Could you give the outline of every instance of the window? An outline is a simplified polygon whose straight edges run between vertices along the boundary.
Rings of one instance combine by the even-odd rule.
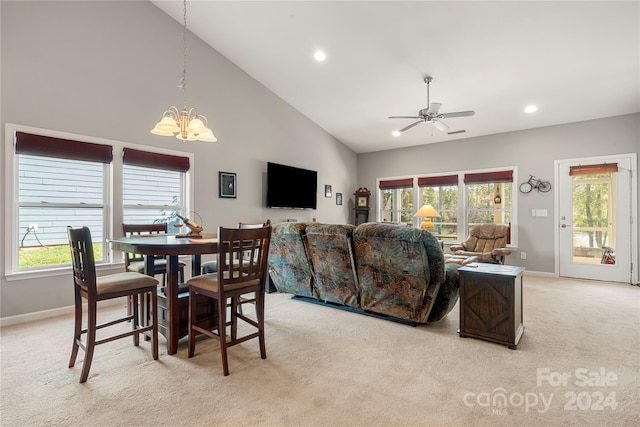
[[[412,220],[414,202],[413,201],[413,178],[405,179],[380,181],[379,188],[381,193],[382,207],[382,221],[400,223],[405,223],[410,224]]]
[[[618,172],[618,167],[617,163],[575,166],[570,167],[569,173],[572,177],[573,235],[573,246],[574,260],[587,258],[601,261],[602,247],[609,246],[616,247],[615,216],[616,181],[614,174]]]
[[[153,153],[125,148],[123,154],[123,222],[130,224],[155,223],[168,222],[169,224],[182,222],[174,216],[182,210],[184,187],[184,174],[189,168],[189,162],[188,158]]]
[[[465,171],[441,175],[421,176],[410,178],[387,180],[379,180],[379,199],[381,203],[378,220],[400,223],[407,223],[419,227],[420,218],[413,219],[413,214],[424,205],[431,205],[440,214],[440,218],[431,218],[434,225],[433,233],[441,240],[452,242],[465,240],[471,227],[480,223],[490,223],[511,225],[511,234],[507,242],[515,245],[515,200],[513,189],[515,167],[503,170],[475,172]]]
[[[121,235],[121,223],[126,219],[137,223],[161,221],[175,210],[187,209],[189,199],[191,178],[189,166],[192,155],[179,156],[132,149],[133,144],[32,129],[7,123],[6,130],[5,175],[7,182],[8,209],[6,213],[5,270],[8,279],[15,273],[31,272],[32,276],[51,274],[51,269],[67,266],[71,263],[66,226],[88,226],[91,230],[97,264],[114,262],[106,248],[107,240],[112,234]],[[121,183],[123,188],[113,188],[113,183]],[[113,161],[122,157],[123,162]]]
[[[464,180],[466,188],[467,204],[466,217],[467,231],[474,225],[482,223],[490,223],[508,225],[512,222],[512,192],[513,170],[481,173],[468,173],[464,175]]]
[[[420,196],[421,200],[420,205],[432,205],[440,215],[440,218],[432,218],[434,229],[433,233],[439,238],[446,241],[458,241],[457,223],[458,193],[458,175],[426,177],[418,178],[418,185],[420,189]]]
[[[15,136],[18,171],[18,225],[14,232],[18,234],[19,244],[17,255],[17,269],[41,268],[54,265],[67,264],[71,262],[66,231],[67,226],[87,225],[91,228],[94,244],[94,255],[97,262],[104,261],[103,252],[106,196],[105,185],[107,181],[108,165],[112,160],[112,146],[102,145],[37,135],[17,131]]]

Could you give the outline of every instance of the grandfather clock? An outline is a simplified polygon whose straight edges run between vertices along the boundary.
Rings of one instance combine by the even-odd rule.
[[[355,205],[354,209],[355,213],[355,226],[369,221],[369,216],[370,206],[369,204],[371,192],[366,188],[361,187],[354,192],[355,200]]]

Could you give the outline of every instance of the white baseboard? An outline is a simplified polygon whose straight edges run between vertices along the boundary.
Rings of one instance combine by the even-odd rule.
[[[559,276],[554,273],[550,272],[547,272],[531,271],[525,269],[524,274],[525,275],[541,277],[554,278],[559,278],[557,277]]]

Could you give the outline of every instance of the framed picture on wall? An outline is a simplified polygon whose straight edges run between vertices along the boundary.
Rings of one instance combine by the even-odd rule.
[[[329,198],[332,197],[332,186],[330,185],[325,185],[325,197]]]
[[[343,203],[342,197],[342,193],[336,193],[336,205],[342,205]]]
[[[224,172],[219,172],[219,198],[236,198],[237,192],[236,173]]]

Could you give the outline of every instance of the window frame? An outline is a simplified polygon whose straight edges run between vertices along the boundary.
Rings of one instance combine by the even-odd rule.
[[[433,233],[437,238],[445,241],[458,242],[459,228],[458,220],[454,223],[445,223],[442,219],[444,217],[443,212],[449,212],[454,214],[457,220],[459,214],[459,208],[458,210],[460,189],[459,186],[459,176],[456,174],[451,174],[447,175],[439,175],[431,177],[418,177],[418,182],[419,196],[418,194],[419,206],[423,206],[424,190],[428,188],[437,189],[438,197],[438,201],[437,205],[431,204],[441,216],[440,221],[434,221],[434,226],[445,224],[455,224],[456,234],[441,234]],[[454,187],[456,192],[456,202],[455,209],[444,209],[442,206],[442,196],[443,188]],[[422,218],[415,218],[413,225],[418,229]]]
[[[379,179],[378,178],[376,187],[378,190],[378,198],[377,221],[381,221],[399,224],[404,223],[401,221],[403,213],[407,212],[412,216],[414,212],[415,200],[415,188],[416,180],[412,177],[405,177],[401,178]],[[407,190],[408,189],[412,191],[412,201],[413,205],[410,210],[406,209],[402,209],[402,191]],[[389,210],[384,210],[384,192],[390,190],[393,192],[392,196],[394,203],[394,207]],[[389,212],[397,214],[398,221],[388,221],[384,220],[384,212]]]
[[[465,241],[468,237],[469,233],[468,218],[468,195],[467,184],[465,184],[465,175],[478,174],[486,174],[507,171],[511,171],[513,179],[512,183],[511,200],[511,233],[510,242],[506,246],[510,248],[516,248],[518,244],[518,229],[517,225],[518,211],[518,199],[517,194],[518,170],[518,166],[503,166],[505,167],[451,171],[445,171],[437,173],[425,174],[419,174],[408,176],[403,176],[403,179],[413,179],[413,200],[415,212],[421,207],[422,195],[421,187],[418,183],[420,178],[433,178],[454,175],[458,175],[458,197],[457,218],[458,242]],[[383,221],[383,204],[382,199],[384,190],[380,189],[380,182],[390,180],[399,179],[395,177],[381,177],[376,179],[378,192],[377,191],[378,200],[376,212],[376,221]],[[412,227],[419,228],[419,223],[422,219],[413,218]]]
[[[172,211],[175,209],[181,212],[185,212],[182,201],[178,196],[179,201],[177,205],[143,204],[129,204],[125,203],[125,188],[123,183],[123,196],[122,200],[123,212],[123,223],[132,224],[137,223],[137,221],[126,218],[126,210],[143,212],[169,210]],[[166,169],[156,168],[145,168],[157,171],[180,173],[178,186],[179,188],[180,196],[185,195],[185,180],[184,173],[176,171],[167,171]],[[140,166],[123,164],[122,170],[124,179],[124,172],[127,167],[143,168]],[[173,222],[180,222],[178,219]]]
[[[21,202],[19,199],[19,190],[20,178],[16,176],[18,192],[16,195],[17,213],[17,221],[16,228],[13,232],[17,231],[20,236],[20,212],[22,208],[33,208],[70,209],[78,210],[89,209],[99,209],[102,211],[101,220],[100,234],[102,238],[100,242],[96,242],[96,232],[92,237],[94,243],[101,243],[104,249],[106,246],[107,214],[108,202],[110,198],[110,188],[108,184],[112,172],[111,163],[97,162],[87,160],[67,159],[60,157],[53,157],[44,155],[22,154],[16,154],[17,172],[20,172],[19,164],[20,162],[20,156],[27,155],[35,158],[52,160],[71,161],[81,161],[91,163],[95,163],[101,166],[99,174],[100,174],[102,185],[101,203],[67,202],[50,201],[38,202]],[[13,264],[14,271],[36,271],[48,268],[58,268],[67,264],[51,264],[47,266],[26,268],[20,268],[19,263],[20,262],[19,255],[14,254],[16,264]],[[102,250],[102,258],[96,258],[96,266],[107,261],[107,251]]]
[[[19,217],[18,188],[18,156],[15,149],[15,133],[22,132],[44,136],[113,146],[113,161],[106,165],[107,175],[103,184],[106,188],[104,192],[105,201],[103,221],[105,245],[107,240],[122,235],[122,221],[124,213],[122,179],[123,162],[122,155],[124,147],[147,152],[188,158],[191,166],[183,175],[183,195],[181,207],[185,213],[193,210],[194,190],[194,154],[187,152],[94,137],[9,123],[5,123],[5,144],[4,169],[6,206],[5,213],[5,240],[2,246],[6,281],[45,277],[68,274],[69,265],[58,265],[39,268],[22,269],[18,268],[18,237]],[[114,253],[106,244],[105,261],[97,266],[97,270],[109,270],[122,265],[124,256],[119,252]]]

